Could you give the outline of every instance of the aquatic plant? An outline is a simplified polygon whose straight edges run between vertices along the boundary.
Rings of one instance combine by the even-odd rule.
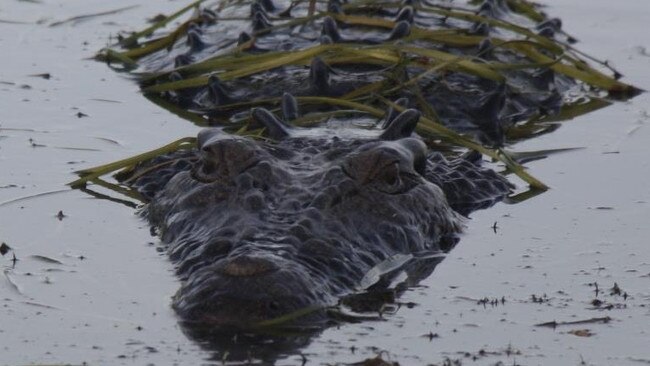
[[[196,35],[198,25],[215,24],[229,29],[248,20],[251,15],[229,9],[248,9],[243,1],[224,0],[205,7],[206,0],[197,0],[168,16],[159,17],[155,23],[141,31],[119,37],[116,43],[100,51],[95,58],[118,70],[128,72],[136,78],[148,99],[171,112],[200,126],[222,126],[231,133],[261,138],[261,132],[242,111],[261,106],[274,110],[280,109],[282,97],[239,99],[198,109],[171,102],[169,97],[197,88],[205,88],[216,80],[220,83],[232,82],[251,83],[251,78],[282,68],[308,68],[316,59],[328,66],[364,65],[377,68],[385,76],[379,81],[367,83],[340,96],[303,95],[296,98],[300,106],[329,105],[328,112],[311,111],[291,122],[299,126],[313,126],[340,115],[382,118],[387,108],[400,112],[406,107],[391,101],[403,91],[413,95],[422,114],[416,130],[431,147],[457,155],[468,149],[477,151],[505,165],[507,173],[513,173],[529,185],[530,190],[518,198],[529,197],[549,187],[529,173],[517,159],[520,155],[500,145],[487,143],[445,126],[440,120],[434,107],[426,99],[420,87],[421,81],[445,79],[446,75],[457,73],[505,86],[517,93],[530,92],[517,79],[518,73],[550,71],[576,83],[577,87],[571,98],[564,95],[561,107],[553,113],[539,111],[511,124],[506,132],[506,141],[513,142],[556,130],[559,123],[609,105],[612,100],[630,98],[640,90],[618,80],[620,74],[606,63],[583,54],[572,46],[576,39],[562,32],[560,20],[547,18],[537,5],[525,0],[507,0],[497,3],[508,7],[521,17],[521,21],[509,21],[490,15],[495,9],[485,7],[482,2],[472,1],[466,6],[413,1],[412,11],[440,21],[441,27],[435,30],[416,23],[400,31],[400,15],[395,19],[369,15],[387,9],[399,10],[399,3],[362,0],[323,6],[315,1],[295,0],[270,23],[254,27],[255,32],[239,38],[221,37],[217,46],[197,60],[176,59],[173,65],[161,65],[158,59],[175,50],[206,47]],[[313,24],[330,22],[355,29],[392,31],[391,38],[381,42],[305,42],[287,50],[258,50],[255,45],[269,33],[298,28],[316,28]],[[76,188],[92,183],[110,184],[100,178],[106,174],[130,171],[139,163],[176,150],[194,148],[195,138],[186,137],[154,150],[109,164],[78,171],[80,178],[69,184]],[[338,32],[324,26],[322,35],[337,38]],[[530,152],[526,156],[545,156],[553,150]],[[498,29],[497,35],[485,36],[484,28]],[[125,187],[112,186],[124,193]],[[132,197],[138,199],[137,193],[131,192]]]

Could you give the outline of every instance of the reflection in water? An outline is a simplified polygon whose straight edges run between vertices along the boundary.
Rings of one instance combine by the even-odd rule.
[[[399,310],[402,305],[399,301],[400,295],[431,275],[438,264],[443,260],[444,256],[435,254],[408,260],[404,265],[381,274],[377,281],[364,291],[346,296],[340,300],[338,305],[330,308],[317,310],[324,315],[315,317],[322,320],[314,324],[302,324],[297,319],[297,325],[261,327],[253,331],[238,331],[231,329],[215,329],[187,322],[180,322],[183,332],[203,348],[212,353],[211,360],[220,362],[225,361],[231,364],[273,364],[278,360],[297,354],[326,328],[351,322],[368,321],[380,321]]]
[[[305,330],[292,332],[262,333],[216,331],[208,329],[183,325],[183,332],[203,348],[211,353],[210,361],[224,361],[230,364],[273,364],[278,360],[288,356],[300,353],[301,349],[309,345],[312,339],[318,335],[321,331],[311,330]]]

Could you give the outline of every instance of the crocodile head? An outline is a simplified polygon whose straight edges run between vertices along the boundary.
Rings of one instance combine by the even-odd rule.
[[[340,297],[364,290],[375,284],[366,277],[370,271],[398,256],[422,256],[449,251],[462,227],[462,217],[453,207],[474,199],[479,207],[485,196],[495,200],[509,192],[509,184],[497,175],[468,161],[453,164],[467,168],[462,170],[443,159],[428,156],[426,144],[411,135],[421,115],[413,109],[391,117],[381,132],[341,129],[301,135],[299,131],[292,131],[267,110],[257,109],[252,115],[278,141],[268,142],[225,134],[219,129],[203,130],[198,137],[198,159],[190,169],[175,174],[154,197],[148,208],[149,219],[159,228],[183,283],[174,300],[174,307],[183,320],[213,326],[246,328],[276,320],[322,321],[323,308],[335,304]],[[456,194],[451,206],[441,187],[442,182],[452,184]],[[474,183],[482,179],[489,184],[481,188]]]

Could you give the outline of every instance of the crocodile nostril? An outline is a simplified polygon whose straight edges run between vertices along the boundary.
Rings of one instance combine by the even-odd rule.
[[[263,258],[248,256],[241,256],[234,258],[227,261],[220,270],[222,274],[233,277],[250,277],[262,275],[274,271],[278,268],[274,263],[267,259]]]

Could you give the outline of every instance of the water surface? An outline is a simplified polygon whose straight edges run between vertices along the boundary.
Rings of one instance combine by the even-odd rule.
[[[146,224],[128,206],[97,199],[80,191],[70,191],[63,185],[75,178],[72,171],[129,156],[196,133],[198,128],[158,108],[140,95],[134,82],[89,58],[120,30],[138,30],[151,15],[171,12],[185,5],[185,1],[53,0],[34,2],[8,0],[0,4],[0,48],[3,54],[0,77],[0,240],[13,248],[18,260],[13,267],[10,253],[0,258],[0,365],[41,364],[222,364],[183,334],[168,304],[178,284],[166,255],[159,252]],[[519,151],[571,147],[585,148],[527,164],[532,173],[553,188],[549,192],[518,205],[500,205],[474,214],[461,243],[422,285],[404,294],[402,302],[418,304],[386,317],[387,321],[352,324],[326,330],[301,351],[308,364],[356,362],[382,353],[384,358],[406,365],[441,363],[446,357],[474,365],[514,364],[531,365],[641,365],[650,363],[650,225],[649,163],[650,151],[650,98],[647,94],[568,122],[557,132],[514,146]],[[580,40],[579,49],[609,61],[625,75],[624,81],[650,89],[650,41],[646,35],[650,9],[646,0],[628,0],[622,3],[601,0],[547,1],[549,14],[563,18],[565,30]],[[534,325],[551,321],[568,322],[609,317],[607,324],[585,323],[546,328]],[[116,14],[50,25],[76,16],[134,6]],[[301,365],[303,356],[291,355],[277,362],[282,365]],[[478,303],[478,299],[506,299],[495,306]],[[610,295],[614,283],[628,296]],[[50,79],[35,75],[49,73]]]

